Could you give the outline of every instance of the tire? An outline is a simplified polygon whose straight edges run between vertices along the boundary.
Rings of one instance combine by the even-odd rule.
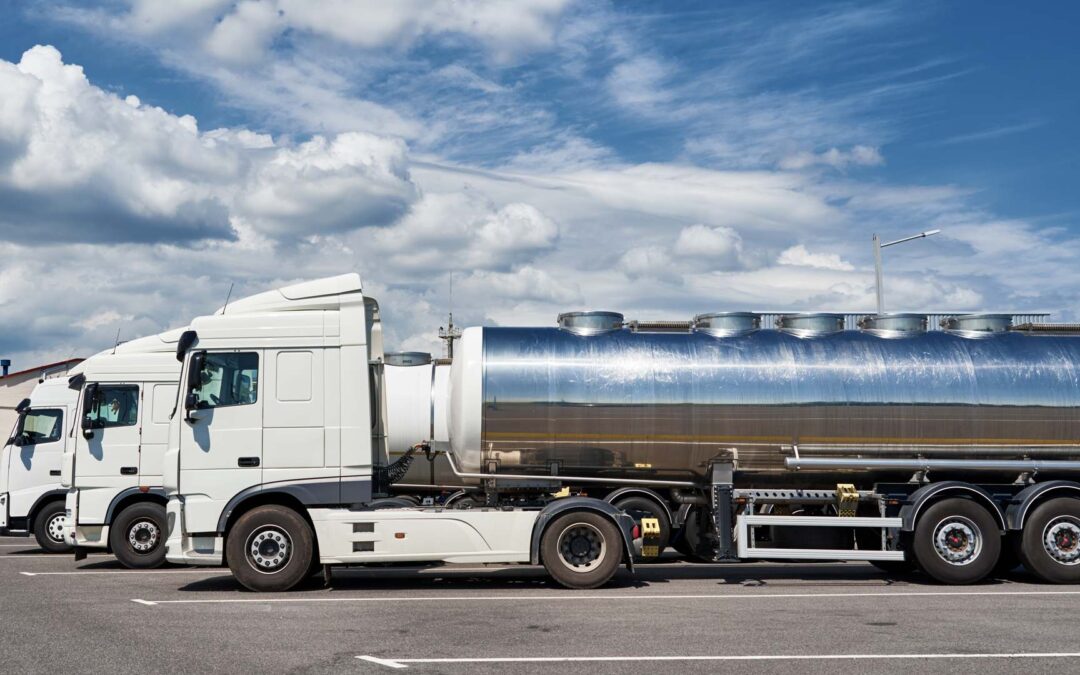
[[[658,519],[660,533],[658,541],[658,555],[653,557],[645,557],[641,554],[640,545],[634,545],[635,562],[658,562],[662,554],[669,545],[671,534],[671,524],[664,508],[649,498],[637,496],[632,496],[615,501],[613,505],[632,516],[640,529],[642,518],[650,517]]]
[[[260,592],[278,592],[290,590],[310,575],[314,553],[314,535],[308,523],[294,510],[283,506],[269,505],[255,508],[240,517],[230,531],[225,545],[229,567],[236,579],[249,590]]]
[[[709,546],[707,526],[703,525],[700,520],[701,516],[700,509],[705,507],[695,506],[689,510],[682,528],[672,545],[676,550],[686,556],[688,562],[699,563],[713,563],[712,557],[700,553]]]
[[[66,509],[64,501],[54,501],[45,505],[35,516],[33,532],[38,545],[48,553],[62,553],[70,551],[71,547],[65,542],[63,533]]]
[[[163,564],[165,560],[167,532],[165,506],[150,502],[140,502],[127,507],[114,518],[109,533],[109,542],[113,553],[120,563],[130,569],[148,569],[155,568]]]
[[[1080,583],[1080,500],[1066,497],[1052,499],[1038,506],[1027,519],[1021,534],[1019,555],[1025,567],[1045,582],[1059,584],[1071,584]]]
[[[623,557],[623,537],[615,524],[607,517],[594,512],[583,511],[565,514],[558,517],[547,527],[542,536],[540,546],[541,560],[551,577],[562,586],[573,589],[593,589],[607,583],[615,573]]]
[[[919,519],[912,540],[912,551],[919,566],[925,573],[941,583],[959,585],[976,583],[991,573],[1000,558],[1002,540],[996,519],[982,506],[968,499],[954,498],[940,501],[930,506]]]

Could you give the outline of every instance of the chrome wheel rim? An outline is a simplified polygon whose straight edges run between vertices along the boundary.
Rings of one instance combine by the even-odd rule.
[[[983,542],[983,538],[977,525],[967,518],[960,516],[951,516],[944,519],[935,527],[933,539],[935,551],[942,560],[951,565],[962,566],[969,564],[978,558],[981,553]]]
[[[291,539],[286,531],[276,526],[265,526],[258,529],[249,537],[246,549],[249,563],[254,569],[262,573],[274,573],[279,571],[287,565],[291,557],[293,547]]]
[[[1044,528],[1042,540],[1044,549],[1051,558],[1057,563],[1071,566],[1080,564],[1080,521],[1072,517],[1063,516],[1053,520]]]
[[[598,567],[604,560],[607,554],[607,544],[604,537],[596,527],[586,523],[576,523],[563,530],[557,543],[560,561],[566,568],[579,573],[588,572]]]
[[[46,533],[49,539],[57,543],[64,543],[64,530],[66,523],[66,516],[61,513],[50,518],[46,524]]]
[[[156,547],[160,539],[160,528],[152,520],[146,519],[141,519],[134,522],[130,527],[128,531],[128,543],[135,552],[142,554],[148,553]]]

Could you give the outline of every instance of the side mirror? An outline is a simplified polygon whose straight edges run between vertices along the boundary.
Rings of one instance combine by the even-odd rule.
[[[23,398],[17,405],[15,409],[15,412],[20,415],[30,408],[31,404],[31,399],[27,398]]]
[[[197,333],[193,330],[187,330],[182,333],[178,341],[176,355],[177,360],[182,363],[187,352],[195,343],[198,339]]]
[[[192,412],[198,409],[198,397],[195,391],[201,387],[202,383],[201,378],[201,374],[205,365],[206,357],[206,352],[197,352],[192,355],[189,361],[185,380],[186,391],[183,402],[185,413],[185,417],[189,422],[193,419]]]
[[[68,382],[68,388],[77,391],[81,389],[85,383],[87,377],[82,372],[69,377]]]
[[[86,385],[83,394],[83,399],[82,412],[80,424],[83,437],[88,440],[93,438],[94,434],[94,430],[92,426],[91,416],[97,409],[98,387],[98,383],[91,383]]]

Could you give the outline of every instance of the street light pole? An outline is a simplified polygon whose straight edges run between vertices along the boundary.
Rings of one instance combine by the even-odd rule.
[[[875,267],[876,297],[877,303],[877,314],[880,315],[884,314],[884,298],[883,273],[881,249],[914,240],[928,237],[939,233],[941,229],[935,229],[882,244],[877,234],[873,234],[873,248]]]

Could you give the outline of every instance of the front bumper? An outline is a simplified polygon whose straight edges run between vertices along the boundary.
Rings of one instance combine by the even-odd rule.
[[[189,536],[184,532],[183,505],[179,498],[169,498],[167,506],[167,517],[168,537],[166,543],[166,560],[173,564],[213,566],[223,565],[223,536]]]

